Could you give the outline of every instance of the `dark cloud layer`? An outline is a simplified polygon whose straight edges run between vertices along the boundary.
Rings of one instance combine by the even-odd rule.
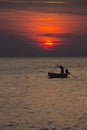
[[[10,57],[14,57],[27,56],[33,56],[34,54],[33,55],[34,51],[33,51],[34,49],[36,53],[37,51],[35,44],[34,46],[30,43],[34,40],[30,38],[29,39],[16,35],[9,34],[5,32],[4,34],[4,32],[0,32],[0,56]]]
[[[62,13],[67,13],[76,14],[83,15],[87,15],[87,7],[86,9],[87,5],[87,1],[85,0],[77,0],[79,1],[73,0],[65,0],[64,3],[56,3],[55,2],[55,1],[52,0],[54,3],[52,3],[49,2],[50,0],[46,1],[42,0],[36,1],[38,0],[24,0],[26,1],[22,0],[20,0],[16,1],[18,0],[14,1],[12,0],[8,2],[6,1],[0,1],[0,8],[5,9],[5,8],[8,9],[25,9],[23,10],[27,9],[31,9],[35,11],[43,11],[47,12]],[[57,2],[60,0],[56,0],[56,2]]]
[[[30,56],[30,57],[34,56],[35,57],[48,56],[52,57],[59,56],[87,56],[87,40],[86,36],[84,36],[80,37],[80,36],[75,39],[71,38],[70,40],[71,42],[71,39],[73,40],[72,41],[70,44],[61,46],[56,45],[53,49],[54,50],[44,50],[44,49],[37,46],[37,43],[36,45],[31,43],[32,41],[32,39],[30,38],[27,39],[27,38],[15,35],[0,32],[0,56],[3,57],[26,57]],[[64,36],[64,35],[63,33],[63,37],[68,37],[68,34]],[[76,44],[73,44],[73,42],[76,42]],[[68,41],[69,43],[69,38]],[[72,36],[73,37],[73,34]],[[34,40],[33,41],[34,43]]]

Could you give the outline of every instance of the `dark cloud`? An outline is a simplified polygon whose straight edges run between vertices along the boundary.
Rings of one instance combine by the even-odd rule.
[[[65,34],[61,33],[63,34],[60,34],[56,33],[58,34],[52,33],[54,34],[50,33],[46,33],[48,34],[38,35],[41,36],[46,36],[50,37],[51,35],[51,37],[64,38],[69,38],[82,37],[80,35],[74,34],[69,34],[71,33],[67,34]]]
[[[79,6],[86,6],[87,4],[87,0],[67,0],[68,3],[72,5]]]
[[[74,43],[76,44],[76,43],[79,44],[80,43],[80,44],[87,44],[87,34],[70,34],[70,33],[69,34],[64,34],[62,33],[62,34],[52,34],[52,33],[44,34],[39,36],[43,36],[43,37],[46,36],[46,37],[61,38],[64,39],[66,42],[70,43],[70,45]],[[66,40],[65,39],[66,39]],[[65,42],[64,42],[65,43]]]
[[[72,0],[65,0],[64,3],[56,3],[52,0],[54,3],[50,3],[49,2],[50,0],[47,1],[41,0],[36,1],[38,0],[24,0],[26,1],[22,0],[20,0],[16,1],[18,0],[14,1],[16,0],[12,0],[8,2],[4,1],[0,1],[0,8],[13,9],[21,9],[25,10],[25,9],[29,10],[27,9],[31,10],[29,9],[36,11],[50,12],[59,13],[67,13],[76,14],[83,15],[87,15],[87,7],[86,9],[87,5],[87,1],[85,0],[80,1]],[[57,2],[60,0],[56,0],[56,1]]]
[[[36,57],[47,56],[51,57],[60,56],[87,56],[87,40],[86,36],[81,36],[80,38],[80,36],[76,38],[74,35],[69,35],[69,37],[72,37],[66,41],[71,43],[67,45],[63,45],[59,46],[60,45],[56,44],[53,49],[49,49],[45,50],[45,49],[39,47],[37,43],[38,42],[31,38],[29,38],[27,39],[26,37],[14,35],[2,32],[0,32],[0,57],[29,57],[27,56],[32,57],[32,56]],[[64,36],[64,34],[60,36],[63,37],[68,38],[68,34]],[[58,35],[60,35],[59,33]],[[35,44],[32,44],[33,43]]]
[[[9,34],[5,32],[4,34],[4,32],[0,32],[0,56],[5,57],[3,56],[8,57],[10,57],[15,56],[13,57],[26,56],[34,56],[37,51],[38,51],[37,46],[36,46],[31,43],[35,41],[34,40],[30,38],[28,39],[24,37],[15,35]]]

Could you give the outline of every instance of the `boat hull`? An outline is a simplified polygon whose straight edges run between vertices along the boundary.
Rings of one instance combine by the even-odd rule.
[[[63,74],[59,73],[56,73],[48,72],[48,77],[51,78],[67,78],[69,76],[65,73]]]

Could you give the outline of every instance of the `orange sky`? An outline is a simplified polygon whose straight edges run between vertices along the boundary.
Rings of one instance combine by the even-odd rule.
[[[87,45],[87,1],[85,0],[78,0],[80,1],[72,0],[0,0],[0,49],[1,49],[0,53],[3,55],[19,55],[38,55],[38,56],[42,54],[44,56],[47,50],[47,57],[48,56],[58,56],[58,54],[63,55],[61,56],[70,55],[87,55],[87,49],[86,51]],[[49,49],[49,52],[48,50],[45,49]]]
[[[18,35],[25,35],[27,37],[31,37],[35,39],[41,44],[47,41],[47,40],[51,40],[51,41],[56,43],[63,41],[63,38],[58,38],[50,36],[51,37],[46,36],[46,34],[61,34],[78,33],[82,33],[86,31],[85,27],[87,27],[86,20],[87,22],[87,18],[86,16],[66,14],[57,13],[53,14],[55,13],[36,12],[32,11],[23,11],[13,10],[11,11],[7,10],[9,11],[4,11],[0,12],[0,21],[1,21],[0,25],[0,29],[8,30],[12,32],[10,33],[18,33]]]

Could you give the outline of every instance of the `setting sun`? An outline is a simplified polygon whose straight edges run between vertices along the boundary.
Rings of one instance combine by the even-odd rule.
[[[54,43],[52,41],[48,40],[44,43],[44,47],[48,47],[46,48],[50,47],[53,47],[54,45]]]

